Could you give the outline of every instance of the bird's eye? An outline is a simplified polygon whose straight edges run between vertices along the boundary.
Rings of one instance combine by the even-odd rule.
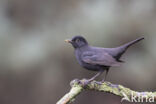
[[[78,39],[76,40],[77,44],[80,40]]]

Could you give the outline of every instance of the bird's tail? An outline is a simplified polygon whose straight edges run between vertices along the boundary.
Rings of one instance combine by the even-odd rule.
[[[138,38],[123,45],[121,47],[125,49],[129,48],[130,46],[144,39],[144,37],[139,37],[141,38]]]
[[[126,50],[132,45],[144,39],[144,37],[139,37],[141,38],[138,38],[123,45],[116,48],[118,51],[118,53],[117,51],[115,58],[116,56],[116,59],[120,61],[119,58],[123,55],[121,54],[125,53]]]

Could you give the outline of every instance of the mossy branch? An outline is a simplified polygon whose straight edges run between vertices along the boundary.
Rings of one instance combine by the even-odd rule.
[[[156,99],[156,92],[140,92],[134,91],[121,85],[111,84],[113,83],[107,82],[106,82],[99,84],[99,82],[95,81],[93,81],[87,85],[85,86],[83,86],[83,83],[87,80],[80,80],[76,79],[72,81],[71,82],[71,88],[70,92],[63,96],[56,104],[69,104],[75,100],[76,96],[77,96],[82,92],[86,90],[92,90],[97,91],[110,93],[118,96],[122,97],[122,100],[120,101],[125,100],[129,101],[134,100],[132,97],[133,96],[135,96],[136,99],[135,100],[137,99],[137,101],[141,101],[143,97],[144,101],[146,98],[146,100],[150,100],[151,99],[152,101],[153,97],[155,101]]]

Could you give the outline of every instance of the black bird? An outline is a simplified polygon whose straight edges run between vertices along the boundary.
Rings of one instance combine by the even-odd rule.
[[[81,66],[89,70],[94,71],[98,71],[98,73],[94,76],[88,80],[87,81],[88,83],[95,79],[98,76],[102,74],[104,70],[106,71],[105,78],[101,81],[105,81],[107,75],[110,67],[115,66],[120,66],[123,62],[124,61],[120,60],[121,57],[130,46],[144,39],[145,38],[141,37],[137,39],[127,43],[121,46],[114,48],[105,48],[90,46],[85,38],[81,36],[75,36],[71,39],[65,40],[66,42],[71,43],[75,50],[75,55],[78,62]]]

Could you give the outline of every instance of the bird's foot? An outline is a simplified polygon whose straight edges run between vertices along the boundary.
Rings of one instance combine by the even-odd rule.
[[[105,77],[104,79],[102,79],[101,83],[108,83],[108,80],[107,82]]]
[[[102,80],[102,81],[99,82],[103,83],[108,83],[108,81]]]
[[[104,83],[100,81],[95,81],[96,84],[101,85]]]
[[[84,79],[86,78],[83,79],[79,82],[84,86],[88,85],[92,80],[88,79]]]
[[[94,83],[101,85],[104,83],[110,83],[108,82],[103,80],[101,81],[97,81]]]

